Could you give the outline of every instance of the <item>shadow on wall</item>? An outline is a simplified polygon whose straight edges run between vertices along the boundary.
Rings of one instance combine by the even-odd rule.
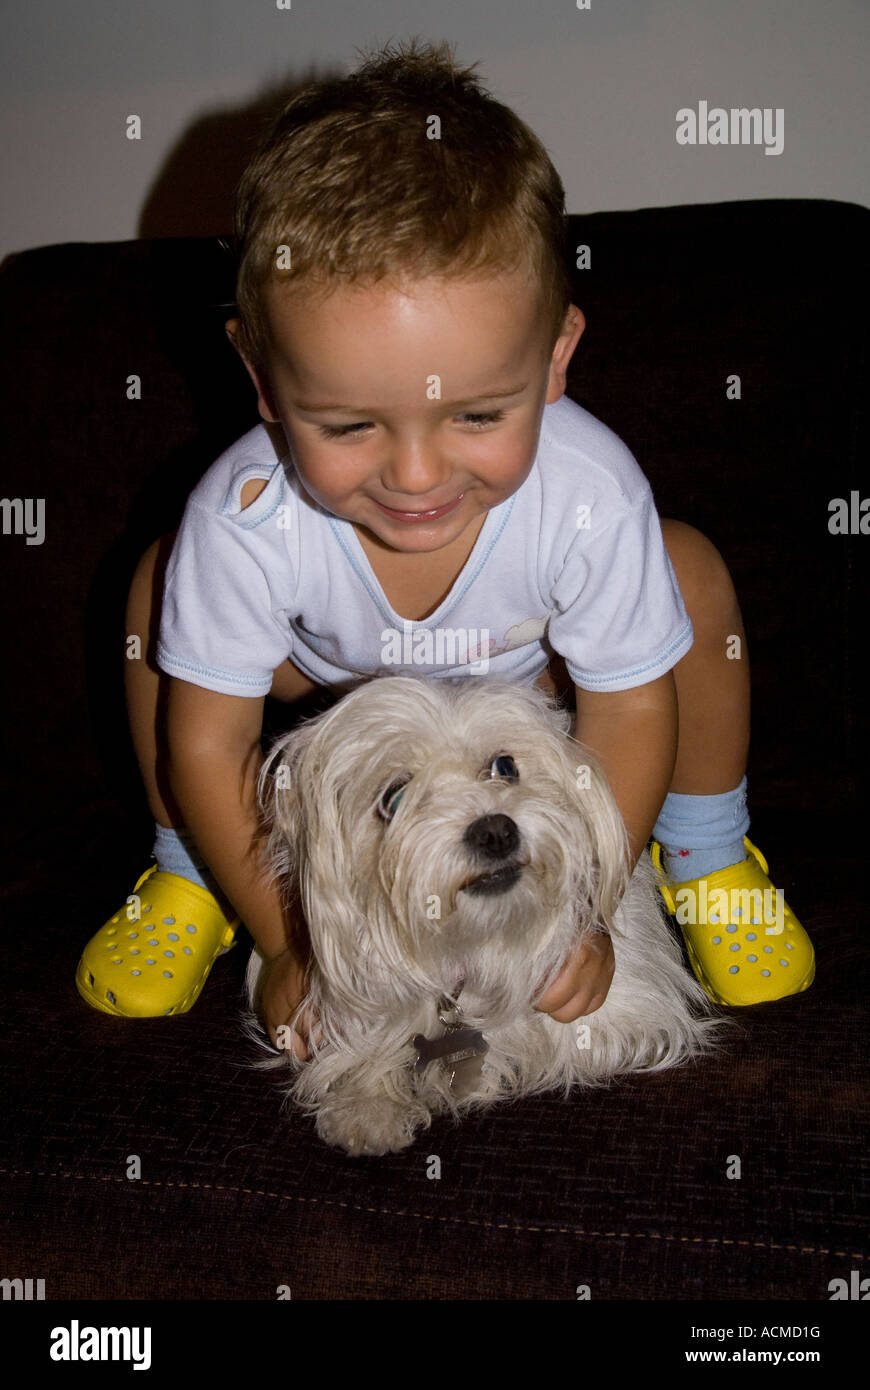
[[[236,186],[261,137],[284,105],[308,82],[343,76],[343,67],[318,70],[313,66],[301,78],[268,86],[244,108],[212,112],[197,119],[176,141],[148,193],[139,218],[137,236],[144,238],[225,236],[233,230],[233,203]]]

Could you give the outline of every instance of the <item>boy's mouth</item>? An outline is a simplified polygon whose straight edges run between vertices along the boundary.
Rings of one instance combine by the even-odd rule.
[[[465,494],[463,492],[451,501],[437,508],[419,511],[401,511],[390,508],[380,502],[376,503],[386,514],[393,518],[411,523],[425,522],[436,519],[452,511],[459,505]]]

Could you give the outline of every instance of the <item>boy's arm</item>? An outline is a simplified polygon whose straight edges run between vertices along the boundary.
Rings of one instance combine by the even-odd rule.
[[[267,958],[272,960],[288,948],[287,926],[277,886],[268,884],[255,852],[254,834],[257,826],[256,781],[263,759],[260,745],[264,698],[227,696],[170,676],[167,716],[170,785],[200,852],[228,898]]]
[[[668,671],[664,676],[631,690],[604,693],[588,691],[575,687],[577,703],[574,737],[591,749],[601,761],[629,835],[632,870],[646,845],[671,783],[676,759],[678,731],[678,709],[673,671]]]
[[[634,690],[607,693],[589,692],[576,687],[577,707],[574,736],[600,758],[629,835],[631,870],[645,846],[669,788],[676,759],[678,724],[676,692],[672,671]],[[586,937],[534,1007],[565,1024],[594,1012],[604,1002],[612,980],[614,965],[613,945],[609,936]]]

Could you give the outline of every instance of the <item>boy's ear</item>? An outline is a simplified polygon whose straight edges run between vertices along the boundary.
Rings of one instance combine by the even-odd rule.
[[[546,403],[554,403],[565,393],[567,381],[567,369],[572,356],[586,325],[584,313],[575,305],[571,304],[568,308],[562,330],[554,346],[549,367],[549,376]]]
[[[229,340],[241,357],[257,392],[259,414],[266,423],[280,423],[280,418],[276,410],[270,383],[265,373],[254,365],[245,355],[239,345],[238,336],[241,322],[237,317],[225,321],[225,331]]]

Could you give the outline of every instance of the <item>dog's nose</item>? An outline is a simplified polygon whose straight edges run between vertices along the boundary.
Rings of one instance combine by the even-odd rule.
[[[470,823],[464,832],[463,839],[464,845],[479,858],[489,861],[501,860],[513,854],[520,844],[520,834],[514,821],[504,813],[492,813],[480,817]]]

